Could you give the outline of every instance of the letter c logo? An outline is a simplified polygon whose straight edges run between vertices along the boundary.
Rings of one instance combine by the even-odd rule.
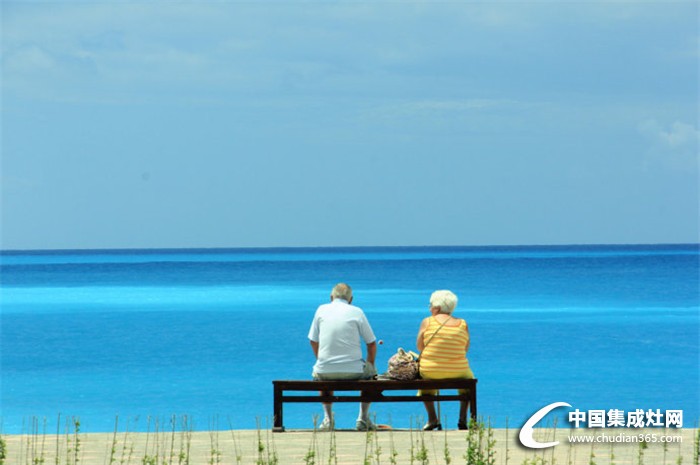
[[[571,407],[570,404],[563,402],[555,402],[544,407],[538,411],[532,416],[530,418],[521,429],[519,435],[519,439],[523,446],[530,448],[539,449],[547,448],[555,446],[559,444],[558,440],[554,442],[541,443],[534,440],[533,435],[533,426],[537,424],[543,417],[553,410],[560,407]]]

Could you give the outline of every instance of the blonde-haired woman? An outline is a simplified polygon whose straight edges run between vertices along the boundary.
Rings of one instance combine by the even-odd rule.
[[[474,379],[466,356],[470,343],[468,327],[466,321],[462,319],[454,318],[452,314],[457,305],[457,296],[449,290],[437,290],[430,296],[430,310],[431,316],[424,319],[419,328],[416,346],[421,353],[420,362],[420,374],[423,379]],[[428,417],[428,423],[422,428],[426,430],[443,429],[436,412],[433,401],[424,401],[425,406]],[[467,429],[466,416],[469,402],[461,402],[458,425],[458,429]],[[434,394],[435,390],[420,390],[419,395],[425,394],[429,395]]]

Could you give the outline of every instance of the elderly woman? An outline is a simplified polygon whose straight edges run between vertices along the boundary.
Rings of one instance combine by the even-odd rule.
[[[417,348],[421,352],[420,363],[420,374],[423,379],[473,379],[474,377],[466,357],[470,342],[466,320],[454,318],[452,314],[457,304],[457,296],[449,290],[437,290],[430,296],[430,312],[431,316],[424,319],[420,326],[417,338]],[[436,413],[433,401],[424,401],[425,406],[428,417],[428,422],[422,429],[427,430],[441,430],[442,426]],[[469,402],[461,402],[458,425],[458,429],[467,429],[466,415]],[[429,395],[434,394],[435,390],[420,390],[419,395],[425,394]]]

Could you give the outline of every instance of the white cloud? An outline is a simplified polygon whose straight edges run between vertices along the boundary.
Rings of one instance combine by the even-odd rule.
[[[639,126],[640,132],[665,148],[674,150],[691,149],[697,150],[700,137],[700,131],[694,125],[680,121],[676,121],[669,125],[665,126],[652,118],[643,122]]]
[[[669,124],[662,124],[654,119],[648,119],[638,125],[639,132],[651,142],[650,152],[657,158],[670,163],[674,166],[694,170],[698,170],[700,139],[700,131],[695,125],[681,121],[675,121]]]
[[[697,144],[700,133],[693,125],[676,121],[671,126],[668,130],[661,130],[659,135],[664,142],[671,148],[681,148],[687,146],[693,146],[697,147]]]
[[[6,54],[3,64],[6,72],[30,73],[35,72],[42,72],[50,69],[55,66],[55,60],[47,51],[40,47],[35,45],[30,45],[12,51]]]
[[[498,108],[511,107],[521,105],[521,103],[513,100],[502,99],[473,98],[475,99],[463,99],[451,100],[429,99],[416,100],[384,105],[376,108],[376,114],[388,116],[417,116],[429,114],[452,114],[465,113],[494,108]]]

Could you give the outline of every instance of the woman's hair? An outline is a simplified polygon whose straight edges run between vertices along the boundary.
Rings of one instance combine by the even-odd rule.
[[[350,286],[344,283],[338,283],[333,289],[331,293],[331,298],[334,299],[339,298],[345,300],[349,302],[352,297],[352,290]]]
[[[448,290],[438,290],[433,292],[430,298],[430,304],[431,308],[440,308],[439,313],[451,315],[457,305],[458,300],[456,295]]]

